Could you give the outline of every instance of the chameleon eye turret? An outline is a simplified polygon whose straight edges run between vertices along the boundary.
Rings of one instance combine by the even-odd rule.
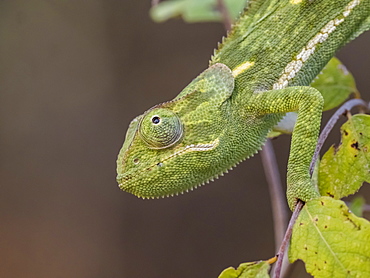
[[[140,123],[139,130],[139,134],[142,140],[146,143],[149,148],[154,149],[162,149],[170,147],[177,143],[182,138],[183,132],[183,126],[179,118],[176,114],[169,110],[164,108],[158,108],[149,111],[142,119]]]

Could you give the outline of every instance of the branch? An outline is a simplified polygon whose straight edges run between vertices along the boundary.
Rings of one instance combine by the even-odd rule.
[[[324,143],[330,132],[338,120],[340,116],[351,110],[353,107],[358,106],[364,107],[367,110],[369,110],[369,104],[364,101],[365,100],[359,99],[351,99],[345,103],[334,113],[325,126],[322,131],[319,137],[313,157],[311,162],[310,169],[310,173],[312,176],[313,171],[321,149]]]
[[[278,251],[280,243],[283,239],[288,220],[287,208],[285,204],[285,196],[283,192],[282,187],[280,175],[278,169],[276,158],[271,141],[270,139],[267,139],[266,143],[263,148],[261,153],[262,161],[268,185],[270,195],[274,227],[275,243],[275,250]]]
[[[284,257],[284,255],[288,246],[289,241],[291,236],[294,223],[295,223],[298,216],[304,205],[304,203],[303,202],[299,200],[292,215],[287,228],[285,235],[277,255],[278,258],[276,263],[275,270],[274,274],[275,278],[279,278],[281,273],[282,266]]]
[[[263,147],[261,154],[262,162],[269,189],[271,204],[273,221],[274,233],[275,248],[275,252],[278,252],[280,245],[284,238],[284,234],[287,226],[288,220],[287,208],[285,200],[285,194],[284,194],[277,162],[276,158],[272,144],[271,139],[268,139]],[[289,264],[286,258],[283,262],[282,268],[283,276],[288,269]],[[272,269],[272,274],[276,266],[275,264]]]
[[[159,4],[160,0],[152,0],[151,3],[152,8],[153,7]]]
[[[220,11],[222,18],[223,23],[226,30],[227,31],[229,31],[231,29],[232,25],[232,21],[230,17],[230,15],[226,6],[224,2],[224,0],[217,0],[217,9]]]

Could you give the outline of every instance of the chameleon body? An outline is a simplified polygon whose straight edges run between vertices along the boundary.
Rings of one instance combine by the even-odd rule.
[[[261,148],[268,134],[287,112],[298,111],[298,117],[294,128],[288,165],[287,188],[287,197],[290,208],[294,208],[297,199],[307,201],[319,195],[311,184],[309,167],[318,136],[323,103],[323,99],[320,93],[309,85],[340,47],[370,27],[370,0],[349,0],[339,1],[317,0],[292,0],[276,1],[249,1],[247,9],[237,22],[211,58],[209,67],[197,77],[174,99],[153,107],[132,121],[126,134],[126,138],[117,160],[117,180],[121,189],[143,198],[153,198],[173,195],[190,190],[221,175],[241,161],[253,155]]]

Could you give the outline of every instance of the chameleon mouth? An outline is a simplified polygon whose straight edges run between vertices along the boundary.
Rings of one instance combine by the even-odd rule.
[[[141,186],[143,185],[136,183],[143,175],[156,169],[163,167],[165,162],[180,155],[191,152],[208,151],[215,149],[219,144],[219,140],[218,138],[213,141],[209,143],[205,144],[194,144],[188,145],[155,164],[149,165],[145,170],[136,171],[133,173],[124,173],[117,176],[118,185],[120,189],[133,194],[139,197],[146,198],[156,198],[151,196],[143,196],[140,191]],[[157,197],[167,196],[168,194],[164,193]]]

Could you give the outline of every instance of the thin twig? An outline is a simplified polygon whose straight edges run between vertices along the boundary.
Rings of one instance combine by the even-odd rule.
[[[369,204],[365,204],[363,207],[363,211],[366,212],[370,212],[370,205]]]
[[[280,244],[283,240],[285,231],[288,221],[288,217],[287,208],[285,200],[285,196],[281,182],[280,174],[278,169],[276,157],[274,151],[271,140],[267,139],[266,143],[263,148],[261,154],[262,162],[263,166],[269,189],[272,212],[274,232],[275,248],[275,252],[279,252]],[[289,263],[285,255],[285,259],[283,260],[282,271],[282,278],[284,275],[288,269]],[[273,265],[272,272],[273,273],[276,266],[277,265]]]
[[[280,176],[277,165],[276,157],[273,148],[272,144],[270,139],[268,139],[262,150],[261,155],[263,165],[269,189],[272,211],[273,221],[274,225],[275,245],[275,250],[278,251],[280,243],[283,239],[288,220],[287,208],[285,204],[285,196],[283,192],[282,187]]]
[[[353,107],[357,106],[361,106],[367,109],[369,109],[369,105],[364,100],[360,99],[351,99],[345,103],[334,113],[325,126],[322,131],[319,137],[310,167],[310,174],[312,175],[314,167],[318,158],[321,149],[324,143],[330,132],[338,120],[340,116],[351,110]]]
[[[230,15],[226,6],[224,2],[224,0],[217,0],[217,7],[221,14],[223,23],[226,30],[227,31],[229,31],[231,29],[232,25],[232,21]]]
[[[152,0],[151,3],[152,8],[153,7],[159,4],[160,0]]]
[[[289,241],[291,236],[293,227],[299,214],[302,209],[304,204],[302,201],[298,200],[297,204],[293,213],[291,217],[283,240],[277,255],[278,258],[276,263],[275,270],[274,274],[275,278],[279,278],[280,277],[284,255],[288,246]]]

